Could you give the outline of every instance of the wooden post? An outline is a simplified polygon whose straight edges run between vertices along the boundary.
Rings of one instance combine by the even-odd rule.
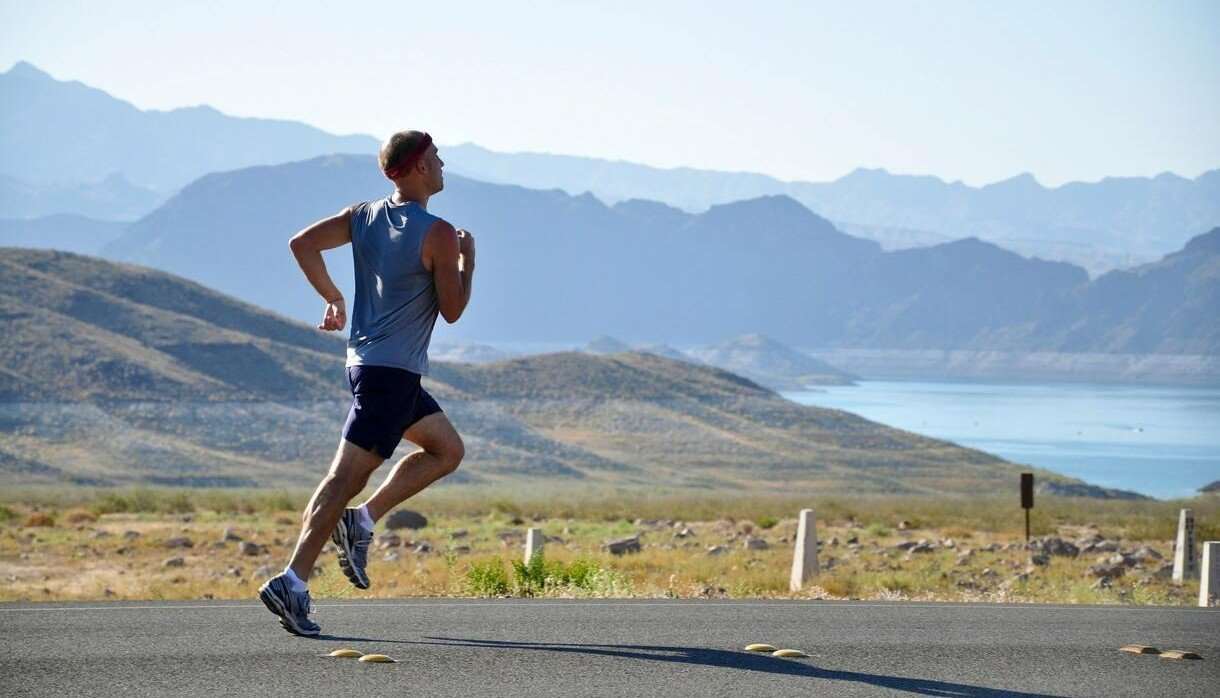
[[[809,579],[818,575],[819,571],[817,553],[818,543],[816,529],[816,521],[813,509],[802,509],[799,515],[798,531],[796,535],[793,561],[790,580],[790,590],[794,592],[801,590]]]
[[[1021,505],[1024,510],[1025,516],[1025,534],[1026,544],[1029,544],[1031,535],[1030,518],[1030,511],[1034,505],[1034,473],[1022,473],[1020,477]]]
[[[1195,553],[1195,524],[1192,509],[1180,509],[1179,524],[1175,548],[1174,564],[1172,578],[1173,583],[1180,584],[1196,576],[1198,572]]]
[[[535,528],[529,528],[527,532],[524,557],[524,564],[529,565],[534,556],[542,553],[545,537],[539,529]]]
[[[1220,541],[1208,541],[1203,544],[1199,601],[1199,607],[1209,607],[1220,603]]]

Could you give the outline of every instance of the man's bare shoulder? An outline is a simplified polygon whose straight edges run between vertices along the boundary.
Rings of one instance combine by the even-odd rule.
[[[425,237],[432,239],[452,239],[456,240],[457,235],[457,231],[450,223],[443,219],[437,218],[429,227]]]

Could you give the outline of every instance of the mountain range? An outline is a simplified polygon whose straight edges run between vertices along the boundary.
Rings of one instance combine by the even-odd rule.
[[[7,327],[0,343],[0,476],[3,486],[46,484],[306,487],[314,481],[331,455],[346,409],[341,340],[164,272],[61,252],[0,248],[0,313]],[[742,377],[717,369],[639,352],[605,356],[568,352],[477,365],[436,362],[426,384],[464,435],[468,457],[454,482],[609,485],[670,489],[693,488],[730,492],[973,493],[1012,486],[1021,467],[990,455],[881,425],[842,411],[798,405]],[[1084,494],[1105,492],[1062,476],[1041,472],[1046,481],[1079,485]]]
[[[631,200],[608,207],[592,196],[491,184],[448,174],[445,190],[433,199],[431,210],[475,232],[481,254],[475,302],[461,325],[442,329],[444,339],[482,341],[565,341],[608,333],[633,343],[706,344],[745,334],[764,333],[787,345],[820,350],[862,348],[869,350],[1158,354],[1215,357],[1220,351],[1220,320],[1217,315],[1219,228],[1157,262],[1090,279],[1084,270],[1070,264],[1029,259],[973,237],[924,248],[884,252],[876,242],[849,236],[787,196],[773,196],[716,206],[698,215],[655,202]],[[315,321],[321,306],[286,250],[286,240],[298,229],[353,202],[386,194],[387,188],[371,156],[330,156],[307,161],[209,175],[191,184],[156,211],[130,226],[103,254],[169,271],[303,321]],[[350,251],[328,252],[328,262],[340,287],[351,287]]]
[[[1190,238],[1220,225],[1220,170],[1211,170],[1191,180],[1167,172],[1154,177],[1110,177],[1094,183],[1076,182],[1046,188],[1027,173],[980,187],[945,181],[933,176],[893,174],[883,169],[859,169],[831,182],[783,181],[763,174],[674,168],[664,169],[633,163],[574,156],[533,153],[498,153],[470,143],[444,147],[446,163],[456,172],[481,180],[543,189],[558,188],[574,195],[590,192],[609,204],[632,199],[657,200],[694,213],[715,205],[776,194],[788,195],[848,232],[880,242],[888,250],[939,243],[956,238],[978,237],[1024,254],[1074,262],[1095,273],[1155,259],[1182,246]]]
[[[294,160],[335,152],[376,153],[377,141],[369,136],[336,136],[298,122],[228,116],[206,105],[165,111],[140,109],[105,92],[78,82],[57,80],[27,62],[19,62],[0,76],[0,153],[0,174],[39,191],[101,180],[116,173],[134,190],[123,201],[130,206],[150,191],[166,194],[209,172]],[[53,211],[44,213],[71,212],[104,218],[98,208]],[[3,200],[7,206],[11,184],[5,183]],[[3,217],[19,216],[7,207],[0,212]]]
[[[1220,169],[1189,179],[1166,172],[1155,177],[1116,177],[1045,188],[1027,173],[978,188],[925,175],[898,175],[879,169],[859,169],[831,182],[784,181],[760,173],[658,168],[632,163],[563,155],[494,152],[473,144],[442,146],[450,171],[476,180],[541,189],[560,189],[576,197],[588,191],[609,205],[640,198],[657,201],[694,214],[716,205],[772,195],[788,195],[852,235],[877,241],[887,250],[931,245],[974,236],[1025,255],[1072,262],[1094,275],[1153,261],[1182,247],[1190,238],[1220,225]],[[370,136],[336,136],[297,122],[231,117],[205,106],[163,111],[142,110],[82,83],[57,80],[23,61],[0,76],[0,145],[6,157],[0,164],[0,218],[26,218],[67,212],[95,219],[132,220],[148,213],[181,186],[208,173],[299,160],[331,153],[376,153],[378,140]]]

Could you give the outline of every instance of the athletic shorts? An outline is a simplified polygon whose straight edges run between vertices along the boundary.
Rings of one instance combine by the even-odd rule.
[[[434,399],[421,387],[421,375],[402,369],[383,366],[347,366],[347,374],[353,397],[352,403],[343,431],[344,439],[366,450],[375,451],[384,458],[390,458],[403,436],[403,432],[422,418],[442,411]]]

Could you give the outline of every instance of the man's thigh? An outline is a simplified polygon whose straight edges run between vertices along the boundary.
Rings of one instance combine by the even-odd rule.
[[[439,452],[460,444],[461,440],[456,430],[443,412],[437,412],[422,418],[410,426],[403,434],[403,438],[415,444],[429,452]]]

